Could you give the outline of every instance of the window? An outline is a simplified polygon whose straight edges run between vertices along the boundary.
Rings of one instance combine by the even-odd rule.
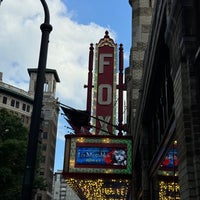
[[[3,99],[3,104],[7,104],[7,97],[4,96]]]
[[[152,7],[152,0],[149,0],[149,7]]]
[[[44,175],[45,173],[44,174],[45,169],[44,168],[40,168],[40,175]]]
[[[45,118],[49,118],[47,117],[51,116],[51,110],[48,110],[48,109],[44,111]]]
[[[29,112],[30,112],[30,105],[27,105],[26,111]]]
[[[26,111],[26,104],[23,103],[22,108],[23,111]]]
[[[42,145],[42,150],[45,151],[46,151],[47,147],[47,145],[45,144]]]
[[[15,100],[13,98],[11,101],[11,105],[13,108],[15,104]]]
[[[48,132],[43,132],[43,139],[47,139],[48,137]]]
[[[43,176],[44,175],[44,171],[41,171],[40,174],[41,175]]]
[[[40,194],[37,196],[37,200],[42,200],[42,196]]]
[[[48,92],[48,83],[47,80],[44,84],[44,92]]]
[[[16,108],[19,108],[19,101],[16,101]]]
[[[44,123],[43,121],[44,127],[48,128],[49,126],[49,122],[48,121],[44,121]]]

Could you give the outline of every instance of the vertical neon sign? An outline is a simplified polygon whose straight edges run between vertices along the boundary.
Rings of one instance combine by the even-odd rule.
[[[96,60],[95,69],[94,88],[94,92],[93,113],[96,118],[94,122],[95,127],[97,127],[95,133],[97,135],[105,135],[111,133],[112,135],[115,131],[115,128],[110,124],[115,124],[116,116],[116,110],[115,106],[116,96],[116,52],[117,46],[114,42],[109,36],[107,30],[104,37],[104,38],[100,40],[98,44],[96,44]]]

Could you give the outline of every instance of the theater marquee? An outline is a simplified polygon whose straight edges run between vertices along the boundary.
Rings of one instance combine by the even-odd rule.
[[[64,164],[64,173],[72,173],[76,172],[85,173],[100,173],[107,174],[105,173],[114,174],[131,174],[132,164],[132,159],[131,155],[132,149],[132,141],[130,137],[123,136],[122,138],[111,136],[110,137],[106,136],[86,136],[82,137],[74,135],[66,135],[65,159]]]
[[[117,72],[116,68],[117,64],[117,44],[109,36],[108,31],[106,31],[104,37],[96,44],[95,59],[94,77],[92,80],[93,62],[93,44],[90,47],[88,74],[88,85],[84,86],[88,88],[87,111],[80,111],[62,107],[63,110],[67,118],[67,120],[74,130],[74,134],[65,135],[65,149],[63,173],[63,177],[70,186],[78,195],[82,199],[96,199],[125,200],[130,199],[131,194],[132,182],[132,137],[125,134],[126,130],[122,123],[123,115],[123,90],[125,90],[125,86],[123,83],[123,50],[122,45],[120,45],[119,52],[119,79],[117,84],[116,78]],[[91,113],[91,103],[93,100],[93,109]],[[90,118],[94,119],[91,124]],[[116,92],[118,95],[118,100],[116,97]],[[118,108],[118,112],[116,112],[116,106]],[[118,117],[118,123],[116,117],[116,113]]]

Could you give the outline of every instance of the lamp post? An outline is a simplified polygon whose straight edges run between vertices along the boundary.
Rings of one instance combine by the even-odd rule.
[[[26,165],[25,167],[23,183],[22,190],[22,200],[32,200],[34,194],[33,193],[33,183],[34,179],[36,162],[37,154],[38,141],[39,137],[41,120],[41,114],[43,95],[43,90],[45,79],[45,74],[47,55],[48,49],[49,35],[52,30],[52,27],[49,22],[50,21],[49,10],[45,0],[40,0],[42,4],[44,10],[45,18],[44,22],[40,27],[42,34],[40,50],[38,66],[37,73],[37,78],[34,98],[32,115],[31,117],[31,121],[27,151]]]

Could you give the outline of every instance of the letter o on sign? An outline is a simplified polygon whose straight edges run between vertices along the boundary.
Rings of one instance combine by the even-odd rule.
[[[98,103],[102,105],[107,105],[111,104],[112,100],[112,86],[108,84],[100,84],[98,88]],[[106,99],[103,99],[103,91],[106,91],[107,92],[106,97]]]

